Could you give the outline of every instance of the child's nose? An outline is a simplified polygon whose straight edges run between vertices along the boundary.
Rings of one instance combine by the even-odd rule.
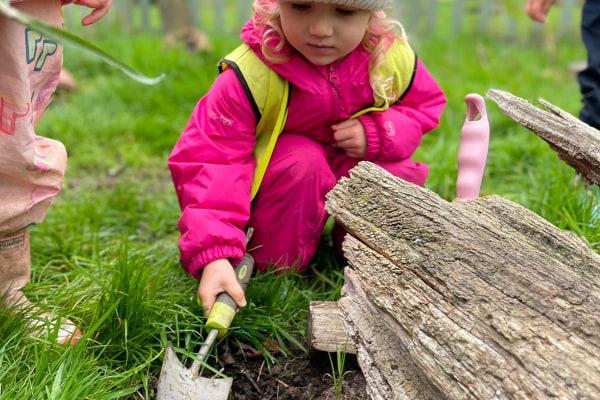
[[[309,33],[314,36],[319,37],[325,37],[333,35],[333,25],[325,18],[316,18],[311,24],[309,28]]]

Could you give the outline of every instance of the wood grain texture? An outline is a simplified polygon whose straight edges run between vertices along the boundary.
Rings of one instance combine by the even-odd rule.
[[[344,288],[344,293],[364,293],[361,300],[340,300],[345,324],[349,331],[367,314],[374,314],[394,335],[398,342],[396,359],[409,359],[417,370],[413,375],[421,376],[435,388],[423,396],[453,399],[530,399],[535,398],[600,399],[600,256],[571,234],[559,230],[529,210],[496,196],[463,203],[450,203],[427,190],[394,177],[373,163],[361,162],[351,173],[350,179],[342,179],[327,198],[327,209],[349,232],[344,244],[345,255],[350,264],[353,289]],[[364,363],[367,369],[378,364],[378,352],[370,336],[353,334],[359,354],[371,359]],[[394,381],[385,368],[380,366],[379,374],[393,380],[378,392],[391,392],[391,398],[405,399],[420,398],[393,392],[404,380]],[[343,302],[370,303],[371,310],[356,316],[344,312]]]
[[[309,303],[309,309],[307,335],[309,346],[309,350],[323,351],[333,353],[341,352],[351,354],[356,354],[356,349],[353,342],[345,331],[343,325],[338,303],[329,301],[314,301]]]
[[[538,99],[549,111],[542,110],[523,99],[501,90],[488,90],[487,97],[494,101],[507,116],[544,139],[563,161],[579,172],[588,181],[600,186],[600,131],[584,123],[565,111],[542,99]]]

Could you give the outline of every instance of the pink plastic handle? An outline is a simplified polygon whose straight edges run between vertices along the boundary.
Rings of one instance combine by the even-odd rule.
[[[480,95],[474,94],[470,94],[465,97],[467,112],[466,119],[462,128],[461,137],[458,155],[458,174],[456,188],[457,200],[466,201],[479,197],[487,156],[489,144],[489,134],[490,128],[484,99]]]

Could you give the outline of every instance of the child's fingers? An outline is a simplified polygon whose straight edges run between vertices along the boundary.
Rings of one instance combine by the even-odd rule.
[[[335,124],[335,125],[331,126],[334,131],[345,129],[353,126],[360,122],[357,120],[356,119],[352,120],[349,119]]]
[[[336,141],[337,146],[347,151],[354,147],[356,145],[354,140],[351,138]]]
[[[97,8],[99,9],[94,9],[90,14],[82,19],[82,25],[85,26],[90,25],[94,23],[99,20],[107,14],[109,10],[108,8]]]
[[[553,5],[554,1],[550,0],[528,0],[526,7],[526,13],[533,19],[539,22],[545,22],[547,13],[552,5]]]
[[[336,144],[345,151],[347,155],[353,158],[364,158],[366,151],[366,147],[356,136],[352,136],[348,138],[340,141],[336,141]]]
[[[344,128],[345,129],[341,129],[334,131],[333,135],[335,142],[339,144],[339,143],[343,141],[350,140],[355,136],[355,134],[352,129],[348,129]]]
[[[90,14],[82,19],[82,25],[86,26],[94,23],[104,17],[109,11],[112,4],[112,0],[78,0],[74,3],[79,5],[94,9]]]
[[[555,2],[556,1],[546,1],[544,4],[543,8],[542,12],[543,10],[544,18],[547,15],[551,7]]]
[[[340,147],[346,150],[350,148],[360,146],[360,138],[354,131],[348,130],[350,131],[341,131],[338,136],[334,134],[334,139],[336,144]]]
[[[216,299],[216,294],[210,293],[206,293],[203,291],[201,291],[201,286],[198,287],[197,295],[200,299],[203,307],[206,307],[204,314],[205,318],[206,316],[207,318],[211,311]]]
[[[246,305],[246,301],[244,292],[241,287],[237,281],[234,281],[236,282],[230,285],[230,286],[226,288],[227,293],[232,297],[239,307],[245,307]]]
[[[113,0],[76,0],[72,3],[90,8],[101,8],[110,7],[110,4],[111,6]]]

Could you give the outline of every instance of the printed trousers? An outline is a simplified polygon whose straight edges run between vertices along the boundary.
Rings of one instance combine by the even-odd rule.
[[[62,64],[62,47],[55,42],[44,38],[41,34],[0,15],[0,201],[0,237],[14,233],[34,223],[42,222],[53,198],[60,190],[66,166],[67,155],[64,146],[58,141],[38,136],[35,130],[36,125],[50,103],[57,84]],[[60,0],[29,0],[10,4],[22,11],[58,27],[62,26],[63,18]]]

